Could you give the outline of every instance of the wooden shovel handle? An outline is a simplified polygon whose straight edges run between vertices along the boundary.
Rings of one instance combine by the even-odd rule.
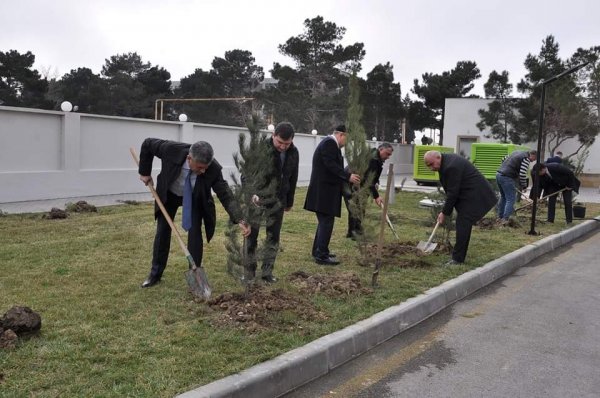
[[[172,230],[175,234],[178,242],[181,248],[184,252],[188,260],[191,264],[193,270],[197,267],[187,247],[184,243],[180,233],[171,218],[163,204],[159,196],[154,187],[152,179],[147,185],[162,213],[165,218],[170,226]],[[130,148],[130,152],[135,162],[139,166],[139,160],[135,151],[133,148]]]
[[[427,244],[428,246],[431,242],[434,236],[436,231],[440,224],[439,221],[437,221],[435,226],[431,235],[430,236],[428,242],[427,240]]]

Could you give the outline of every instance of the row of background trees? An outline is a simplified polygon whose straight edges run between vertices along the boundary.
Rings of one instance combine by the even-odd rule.
[[[347,30],[318,16],[304,21],[304,31],[279,45],[279,52],[293,60],[293,66],[274,64],[270,72],[276,84],[265,85],[265,74],[262,67],[257,65],[251,52],[239,49],[226,51],[223,57],[215,57],[208,71],[198,68],[175,86],[168,71],[163,67],[146,62],[136,52],[114,55],[107,59],[99,75],[86,67],[76,68],[59,78],[43,77],[33,66],[36,57],[30,52],[22,54],[14,50],[0,53],[0,105],[58,109],[61,102],[67,99],[78,106],[79,112],[153,119],[155,99],[253,97],[252,101],[167,102],[164,116],[165,120],[175,120],[180,113],[186,113],[191,121],[214,124],[244,126],[250,111],[262,111],[266,122],[288,120],[301,132],[317,131],[327,134],[336,123],[346,120],[350,77],[359,73],[365,53],[364,44],[359,42],[345,46],[341,44]],[[559,46],[551,35],[544,40],[538,55],[528,54],[524,62],[528,74],[516,85],[521,98],[511,98],[512,88],[507,71],[492,71],[484,87],[486,97],[495,99],[486,110],[480,111],[479,129],[491,131],[490,136],[499,141],[519,143],[531,141],[537,131],[540,89],[538,83],[580,62],[589,61],[588,67],[554,85],[547,95],[546,124],[549,147],[556,148],[569,137],[577,137],[583,146],[591,144],[599,129],[598,116],[600,109],[600,46],[579,50],[566,60],[559,59]],[[458,61],[454,68],[439,74],[425,73],[415,81],[412,89],[415,99],[403,94],[399,83],[395,82],[393,67],[389,62],[378,64],[363,78],[358,78],[365,131],[381,140],[401,139],[401,124],[404,119],[407,142],[413,141],[415,131],[434,129],[439,131],[439,143],[443,143],[444,98],[478,97],[470,93],[481,74],[475,61]]]

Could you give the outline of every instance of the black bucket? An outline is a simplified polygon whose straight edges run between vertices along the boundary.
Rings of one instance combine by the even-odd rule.
[[[586,207],[583,205],[573,205],[573,216],[576,218],[585,218],[586,211]]]

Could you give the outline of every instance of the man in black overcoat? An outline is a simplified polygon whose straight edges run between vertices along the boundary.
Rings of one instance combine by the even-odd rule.
[[[492,187],[482,174],[466,159],[456,154],[443,154],[438,151],[427,151],[424,156],[425,163],[428,168],[439,173],[440,182],[446,194],[446,198],[442,210],[438,215],[437,220],[440,224],[444,223],[446,217],[452,214],[453,209],[456,209],[456,241],[452,254],[452,259],[444,265],[452,265],[459,264],[465,261],[473,225],[487,214],[487,212],[495,206],[497,199]]]
[[[574,191],[578,193],[580,185],[580,181],[575,177],[574,173],[570,168],[558,163],[541,163],[534,166],[532,174],[534,178],[540,178],[540,194],[543,190],[543,196],[551,195],[563,189],[562,194],[564,204],[566,223],[570,224],[573,218],[572,199],[572,192]],[[548,212],[547,221],[553,224],[555,217],[555,211],[557,198],[558,194],[548,197]],[[531,194],[533,195],[533,189]]]
[[[161,170],[157,177],[156,191],[171,218],[174,218],[178,208],[183,205],[185,184],[190,184],[191,213],[188,219],[184,213],[183,219],[188,221],[190,225],[184,225],[184,229],[188,229],[188,249],[196,264],[202,264],[203,244],[201,226],[204,221],[207,243],[213,237],[216,223],[216,210],[211,190],[215,192],[233,222],[238,223],[244,236],[249,236],[250,228],[241,218],[241,211],[227,183],[223,178],[221,165],[214,159],[214,151],[209,143],[200,140],[192,145],[184,143],[153,138],[146,138],[141,147],[139,168],[140,180],[147,185],[153,183],[151,173],[154,156],[161,159]],[[144,288],[156,285],[161,279],[167,264],[171,238],[171,228],[157,205],[155,205],[155,216],[157,223],[150,274],[142,284]]]
[[[335,265],[340,263],[329,250],[329,245],[333,229],[335,217],[341,217],[341,204],[343,183],[347,181],[353,184],[360,184],[360,175],[352,174],[344,170],[343,159],[340,149],[346,144],[347,138],[345,125],[339,125],[331,135],[323,139],[318,145],[313,155],[311,175],[304,207],[305,209],[316,213],[318,224],[312,248],[312,255],[316,263],[324,265]]]

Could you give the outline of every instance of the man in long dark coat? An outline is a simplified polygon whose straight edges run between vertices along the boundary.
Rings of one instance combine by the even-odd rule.
[[[497,202],[496,196],[490,184],[480,172],[467,159],[455,154],[443,154],[438,151],[427,151],[424,156],[424,160],[427,167],[434,171],[438,171],[441,184],[446,194],[446,198],[442,210],[438,215],[437,220],[440,224],[444,223],[446,217],[452,214],[453,209],[456,209],[456,241],[452,254],[452,258],[444,265],[452,265],[459,264],[465,261],[473,225],[485,215]]]
[[[303,208],[316,213],[318,224],[312,248],[312,254],[316,263],[324,265],[335,265],[340,263],[329,250],[329,245],[333,229],[335,217],[341,217],[341,204],[343,183],[347,181],[353,184],[360,184],[360,175],[352,174],[344,170],[342,153],[340,149],[346,144],[347,138],[345,125],[339,125],[332,134],[321,141],[313,154],[311,176],[305,203]]]

